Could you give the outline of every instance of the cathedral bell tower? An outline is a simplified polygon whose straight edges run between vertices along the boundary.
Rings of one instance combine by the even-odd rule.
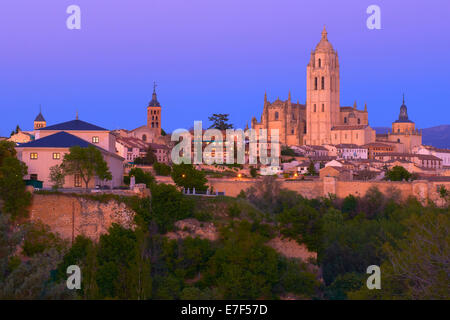
[[[150,101],[148,106],[147,109],[147,125],[153,132],[154,130],[154,136],[157,137],[161,136],[161,106],[157,99],[156,88],[156,83],[154,83],[154,88],[152,96],[152,100]]]
[[[310,145],[319,145],[331,143],[331,129],[335,126],[340,124],[340,91],[339,68],[338,54],[333,48],[327,37],[327,32],[324,26],[321,39],[315,49],[311,54],[310,60],[307,66],[307,84],[306,103],[307,133],[304,139],[304,143]]]

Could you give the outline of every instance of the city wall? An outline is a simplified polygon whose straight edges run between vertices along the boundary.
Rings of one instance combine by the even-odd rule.
[[[134,212],[125,205],[114,200],[111,200],[105,203],[70,195],[52,195],[34,194],[32,204],[29,211],[31,221],[40,221],[50,226],[51,230],[58,233],[62,238],[70,240],[75,238],[78,235],[84,235],[97,241],[101,234],[107,233],[108,229],[112,223],[117,223],[129,228],[133,227]]]
[[[444,201],[439,197],[438,187],[443,185],[450,191],[450,182],[432,182],[423,180],[419,180],[411,182],[367,181],[339,181],[332,177],[326,177],[322,180],[308,181],[286,181],[280,180],[282,188],[295,191],[307,198],[314,198],[334,194],[339,198],[344,198],[351,194],[357,196],[364,196],[371,187],[376,187],[383,193],[387,195],[392,194],[393,190],[398,190],[400,197],[404,200],[411,196],[415,197],[420,201],[424,203],[429,199],[439,205],[444,205]],[[209,184],[213,187],[215,191],[224,192],[228,196],[237,196],[241,191],[253,186],[257,188],[261,180],[242,180],[220,179],[209,179]]]

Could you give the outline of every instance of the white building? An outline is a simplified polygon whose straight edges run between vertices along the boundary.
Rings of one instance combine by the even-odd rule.
[[[356,145],[357,144],[338,144],[337,146],[336,144],[337,154],[338,158],[343,159],[368,159],[368,149],[364,147]]]
[[[36,130],[35,140],[30,142],[21,144],[16,147],[18,154],[18,158],[26,164],[28,168],[28,174],[23,178],[33,180],[38,180],[43,182],[43,188],[49,188],[53,186],[49,176],[51,167],[62,163],[65,154],[69,153],[69,149],[74,146],[86,147],[93,146],[99,149],[112,175],[112,181],[100,181],[97,178],[90,180],[89,187],[94,187],[98,184],[107,185],[112,188],[121,186],[123,181],[123,158],[116,154],[115,149],[115,136],[108,130],[77,119],[75,120],[66,122],[43,128]],[[67,176],[65,180],[64,188],[78,188],[85,187],[84,183],[79,175]]]

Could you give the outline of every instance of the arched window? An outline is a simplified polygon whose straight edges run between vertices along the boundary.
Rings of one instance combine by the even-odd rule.
[[[318,90],[318,79],[319,78],[315,77],[315,84],[314,88],[316,88],[313,90]]]
[[[144,141],[147,141],[147,136],[144,134],[142,137],[143,142]]]
[[[279,116],[278,112],[275,112],[275,120],[278,120]]]
[[[325,112],[325,106],[326,105],[322,104],[322,112]]]
[[[321,66],[321,60],[319,57],[318,61],[319,69]]]
[[[362,123],[361,122],[360,118],[358,118],[358,124]]]
[[[344,117],[344,123],[347,123],[347,117]]]
[[[316,104],[314,104],[314,112],[316,112]]]
[[[325,79],[326,78],[322,77],[321,82],[321,89],[324,90],[325,88]]]

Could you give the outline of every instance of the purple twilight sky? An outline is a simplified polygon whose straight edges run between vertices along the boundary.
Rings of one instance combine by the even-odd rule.
[[[0,5],[0,136],[8,136],[17,124],[29,131],[41,105],[47,123],[52,124],[74,119],[77,109],[81,119],[111,129],[123,128],[132,129],[146,123],[146,106],[151,99],[153,80],[158,82],[158,98],[163,108],[162,126],[166,131],[193,126],[193,120],[206,120],[211,113],[229,113],[232,123],[243,128],[253,115],[260,117],[265,89],[270,100],[286,99],[291,89],[293,101],[305,102],[306,86],[306,67],[311,51],[319,41],[323,25],[327,26],[329,40],[339,53],[341,72],[341,105],[353,105],[355,99],[361,109],[367,101],[371,126],[389,126],[398,116],[403,92],[406,96],[409,115],[419,128],[450,123],[449,99],[450,83],[450,0],[413,1],[409,0],[315,0],[27,0],[3,0]],[[81,7],[81,30],[69,30],[66,26],[66,8],[73,3]],[[381,30],[369,30],[366,26],[366,8],[372,4],[381,6]]]

